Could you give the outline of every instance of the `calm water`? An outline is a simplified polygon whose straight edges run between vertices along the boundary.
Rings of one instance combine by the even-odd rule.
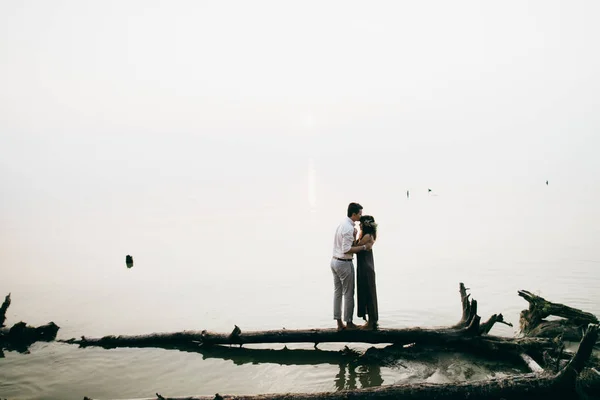
[[[244,330],[334,327],[331,317],[332,280],[329,264],[333,233],[349,201],[359,201],[379,221],[380,231],[375,253],[381,325],[386,327],[433,326],[453,324],[461,317],[457,283],[464,281],[478,301],[481,318],[500,312],[517,327],[519,311],[528,305],[516,293],[522,288],[600,315],[600,210],[600,186],[595,182],[583,185],[526,177],[515,177],[498,183],[435,181],[407,184],[390,168],[377,175],[358,172],[359,183],[337,176],[335,160],[289,154],[269,159],[270,167],[239,169],[251,156],[236,160],[237,169],[225,170],[225,164],[178,164],[155,170],[131,167],[120,174],[120,165],[105,165],[106,175],[88,167],[85,174],[74,171],[61,180],[58,171],[39,171],[43,176],[26,189],[8,195],[3,199],[0,295],[13,292],[7,325],[22,320],[36,326],[52,320],[61,327],[58,338],[205,329],[229,333],[235,323]],[[400,367],[356,367],[334,363],[312,365],[296,361],[215,358],[192,352],[156,349],[81,349],[67,344],[37,343],[28,355],[8,351],[0,362],[0,397],[15,399],[58,399],[150,397],[156,392],[166,395],[319,391],[423,380],[438,382],[490,377],[490,367],[482,360],[472,360],[471,373],[465,374],[466,364],[450,353],[424,364],[406,359]],[[496,326],[492,334],[513,336],[515,328]],[[134,267],[127,270],[124,260],[126,254],[134,255]],[[322,350],[338,350],[340,345],[319,345]],[[290,345],[291,349],[310,349],[311,345]],[[353,348],[365,350],[365,345],[351,344]]]
[[[12,292],[7,325],[23,320],[34,326],[53,321],[61,327],[57,338],[195,330],[230,332],[234,325],[247,330],[333,327],[330,261],[334,231],[351,201],[358,201],[379,221],[379,239],[374,251],[382,327],[444,326],[460,319],[459,281],[471,288],[483,319],[500,312],[517,327],[519,312],[529,305],[516,294],[520,288],[600,315],[600,143],[598,22],[600,2],[482,2],[382,2],[372,7],[346,2],[217,2],[79,1],[46,2],[0,1],[0,299]],[[310,365],[311,353],[292,358],[211,354],[161,349],[83,349],[60,343],[37,343],[27,355],[8,351],[0,361],[0,399],[104,399],[225,393],[310,392],[418,381],[444,382],[514,372],[513,367],[450,353],[424,360],[402,359],[396,366],[358,367],[323,356],[322,363]],[[492,334],[513,336],[516,328],[496,326]],[[135,258],[132,270],[124,266],[127,253]],[[344,346],[321,344],[321,350],[338,350]],[[289,346],[302,350],[312,345]]]

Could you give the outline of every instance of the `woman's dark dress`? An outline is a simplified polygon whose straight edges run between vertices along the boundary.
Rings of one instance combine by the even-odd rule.
[[[366,318],[368,314],[370,322],[375,323],[378,321],[378,309],[376,287],[376,280],[374,266],[373,251],[361,251],[357,253],[357,289],[358,317]]]

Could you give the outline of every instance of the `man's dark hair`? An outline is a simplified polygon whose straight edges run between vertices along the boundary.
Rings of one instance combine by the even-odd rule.
[[[363,209],[363,208],[360,204],[356,203],[350,203],[348,206],[347,216],[350,217],[354,214],[358,213],[359,211]]]

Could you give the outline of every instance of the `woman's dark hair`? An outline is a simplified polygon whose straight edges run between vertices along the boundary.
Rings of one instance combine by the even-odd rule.
[[[368,234],[372,235],[373,239],[376,240],[377,238],[377,224],[376,224],[373,216],[368,215],[365,215],[361,216],[360,221],[362,229],[362,235]]]
[[[350,218],[353,214],[357,214],[359,211],[363,209],[363,208],[360,204],[356,203],[351,203],[348,205],[347,216]]]

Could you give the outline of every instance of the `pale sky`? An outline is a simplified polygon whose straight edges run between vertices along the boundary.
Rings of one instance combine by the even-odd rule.
[[[90,183],[90,192],[121,179],[124,186],[139,184],[140,180],[177,180],[182,174],[204,185],[249,175],[285,180],[285,171],[297,173],[299,179],[345,185],[350,177],[334,166],[352,155],[377,170],[383,186],[389,180],[478,182],[490,178],[508,182],[515,179],[597,181],[600,116],[600,54],[598,50],[600,3],[596,1],[389,1],[385,2],[319,1],[4,1],[0,5],[0,166],[4,203],[19,204],[23,198]],[[309,188],[308,199],[313,204],[317,195]],[[27,193],[29,187],[43,188],[38,192]]]

